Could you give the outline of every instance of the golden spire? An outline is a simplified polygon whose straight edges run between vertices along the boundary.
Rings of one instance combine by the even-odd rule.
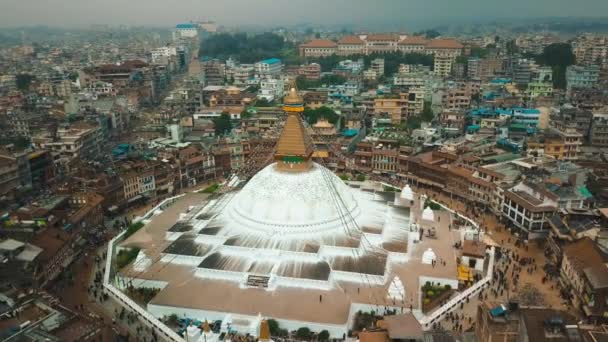
[[[285,124],[278,141],[275,156],[275,160],[277,163],[277,168],[284,171],[300,171],[307,170],[310,166],[310,160],[313,153],[313,148],[312,143],[305,130],[300,119],[300,113],[304,111],[303,100],[298,94],[295,88],[292,88],[287,96],[285,96],[283,109],[288,115]]]
[[[271,339],[270,332],[269,328],[268,321],[264,319],[264,320],[261,321],[260,326],[259,340],[262,341],[270,341]]]
[[[210,327],[207,320],[205,319],[203,326],[203,332],[205,333],[209,333],[210,331]]]

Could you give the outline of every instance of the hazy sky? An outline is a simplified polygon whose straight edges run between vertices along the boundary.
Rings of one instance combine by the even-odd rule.
[[[0,26],[48,25],[53,26],[87,26],[91,24],[155,25],[163,26],[190,20],[210,19],[229,26],[241,24],[270,26],[300,23],[351,25],[363,27],[388,25],[401,27],[438,25],[468,19],[509,18],[557,16],[608,16],[608,0],[398,0],[0,0]]]

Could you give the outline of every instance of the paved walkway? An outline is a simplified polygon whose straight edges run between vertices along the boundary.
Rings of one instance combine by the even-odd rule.
[[[495,275],[503,271],[504,277],[501,282],[499,276],[494,279],[491,287],[483,290],[481,294],[463,305],[440,323],[438,327],[451,331],[466,331],[474,327],[478,307],[481,301],[501,302],[506,304],[510,298],[517,298],[521,290],[527,284],[531,284],[541,294],[542,300],[537,304],[556,309],[575,311],[565,303],[559,294],[558,279],[551,279],[545,274],[543,267],[547,261],[544,252],[544,247],[534,240],[527,243],[516,243],[517,239],[501,224],[497,220],[496,216],[492,213],[484,213],[472,206],[452,199],[448,196],[430,191],[421,189],[420,191],[439,201],[449,205],[453,209],[470,218],[474,219],[486,233],[487,237],[491,238],[503,252],[504,256],[498,260],[495,269]],[[529,264],[521,265],[519,260],[529,260]]]

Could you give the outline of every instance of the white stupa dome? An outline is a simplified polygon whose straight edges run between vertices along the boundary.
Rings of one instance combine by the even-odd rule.
[[[423,253],[422,258],[422,263],[427,264],[431,264],[437,257],[434,251],[430,248],[429,248]]]
[[[305,233],[305,234],[330,232],[333,228],[343,230],[345,217],[357,217],[361,211],[359,206],[348,186],[336,175],[322,166],[313,162],[309,170],[298,172],[281,171],[276,168],[276,163],[272,163],[256,174],[234,198],[228,211],[228,215],[243,228],[249,229],[250,233],[287,235]]]
[[[411,201],[412,200],[414,199],[414,194],[409,184],[406,184],[404,188],[402,190],[400,196],[402,199]]]
[[[427,207],[423,210],[422,215],[422,219],[425,220],[430,221],[434,221],[434,214],[433,210],[429,207]]]

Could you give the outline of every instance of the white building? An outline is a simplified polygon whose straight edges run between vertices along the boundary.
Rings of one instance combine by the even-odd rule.
[[[175,47],[172,47],[166,46],[164,47],[160,47],[152,50],[151,53],[151,61],[154,63],[158,63],[164,58],[168,58],[172,56],[176,56],[177,55],[177,51]]]
[[[276,76],[280,74],[282,70],[283,66],[281,60],[276,58],[271,58],[269,59],[263,60],[255,64],[255,70],[257,75],[261,78],[265,76]]]
[[[183,38],[196,38],[198,35],[198,29],[196,25],[188,23],[184,23],[182,24],[178,24],[176,25],[176,29],[174,32],[174,39]]]
[[[263,98],[269,101],[273,101],[273,100],[282,98],[285,92],[284,90],[285,84],[283,80],[277,79],[263,79],[260,83],[260,88],[257,95],[257,98],[261,99]]]

